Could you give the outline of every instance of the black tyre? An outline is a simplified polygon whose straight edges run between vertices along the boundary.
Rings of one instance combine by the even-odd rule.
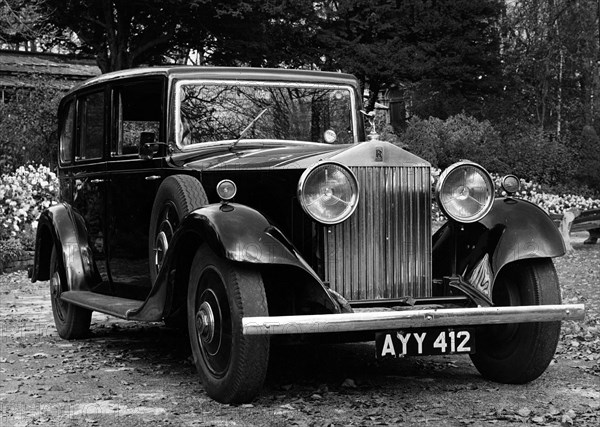
[[[193,210],[208,204],[208,200],[201,183],[194,177],[187,175],[175,175],[166,178],[159,187],[153,206],[149,234],[149,258],[151,282],[154,283],[163,261],[171,239],[183,218]]]
[[[92,311],[74,305],[61,300],[60,297],[63,292],[68,291],[66,279],[66,274],[61,260],[55,247],[53,247],[50,260],[50,289],[52,310],[57,332],[61,338],[70,340],[84,337],[88,334],[91,321],[91,317]]]
[[[199,249],[194,259],[188,289],[188,329],[194,361],[208,396],[222,403],[242,403],[251,401],[259,392],[264,382],[268,364],[270,340],[268,336],[246,336],[242,334],[242,317],[247,316],[268,316],[267,300],[260,272],[218,257],[205,245]]]
[[[485,378],[502,383],[522,384],[534,380],[544,372],[554,356],[559,338],[561,322],[547,322],[494,325],[479,328],[476,337],[477,352],[471,356],[474,365]],[[561,303],[559,282],[551,259],[530,259],[516,262],[504,268],[494,286],[492,300],[498,306],[544,305]]]

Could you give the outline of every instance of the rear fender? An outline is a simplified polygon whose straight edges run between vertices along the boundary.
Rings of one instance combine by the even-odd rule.
[[[264,272],[272,267],[286,268],[288,277],[296,279],[299,274],[306,278],[305,283],[309,283],[307,291],[311,298],[319,301],[331,312],[340,312],[339,306],[330,295],[324,283],[281,232],[259,212],[247,206],[233,203],[229,204],[212,204],[193,211],[184,218],[171,241],[158,280],[170,283],[172,288],[176,283],[186,282],[193,256],[200,244],[207,243],[215,254],[235,262],[264,266]],[[164,270],[177,272],[175,278]],[[167,283],[157,283],[160,287]],[[173,288],[173,293],[179,292]]]
[[[86,228],[82,217],[66,204],[57,204],[44,211],[39,218],[36,236],[36,245],[32,281],[50,280],[50,259],[53,245],[60,255],[60,259],[65,271],[67,284],[70,290],[89,290],[90,284],[97,283],[99,279],[94,266],[92,251],[88,244]]]
[[[517,260],[537,258],[550,258],[564,255],[565,249],[564,242],[556,226],[547,214],[536,205],[521,199],[501,198],[495,200],[492,210],[479,222],[471,224],[457,224],[453,227],[448,222],[433,235],[433,275],[438,279],[451,274],[453,258],[452,254],[453,240],[457,241],[456,260],[456,273],[467,275],[484,256],[488,253],[494,281],[505,266]]]

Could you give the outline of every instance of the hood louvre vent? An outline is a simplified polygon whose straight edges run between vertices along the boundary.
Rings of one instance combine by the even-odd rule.
[[[351,167],[359,182],[360,194],[359,204],[353,215],[342,223],[324,229],[325,280],[330,283],[331,288],[341,294],[349,301],[399,298],[405,296],[422,297],[431,296],[431,218],[430,169],[427,165],[404,167]]]

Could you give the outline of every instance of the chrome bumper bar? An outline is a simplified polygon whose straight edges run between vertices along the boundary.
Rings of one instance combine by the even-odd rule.
[[[583,320],[585,313],[585,308],[583,304],[567,304],[565,305],[548,305],[501,307],[436,309],[413,309],[397,311],[366,312],[356,313],[259,317],[246,317],[242,319],[243,335],[271,335],[350,332],[388,330],[412,328],[480,325],[555,321],[568,320]]]

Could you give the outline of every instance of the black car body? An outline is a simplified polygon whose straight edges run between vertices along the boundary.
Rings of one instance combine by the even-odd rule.
[[[222,68],[180,67],[131,70],[104,75],[86,82],[66,95],[59,106],[60,140],[59,167],[61,203],[48,209],[40,218],[33,280],[50,280],[54,316],[59,334],[68,339],[86,336],[92,310],[128,319],[187,325],[195,361],[208,395],[222,402],[245,402],[256,396],[265,378],[271,338],[317,337],[340,340],[375,339],[378,356],[468,353],[484,376],[500,381],[519,383],[533,380],[545,370],[555,353],[561,319],[582,319],[582,305],[561,305],[559,284],[550,258],[564,254],[564,242],[549,217],[535,205],[509,196],[494,200],[493,181],[483,168],[466,160],[451,166],[441,176],[437,186],[438,203],[449,219],[432,237],[431,221],[432,181],[430,163],[371,134],[365,139],[360,88],[354,76],[311,71]],[[515,177],[506,178],[508,189]]]

